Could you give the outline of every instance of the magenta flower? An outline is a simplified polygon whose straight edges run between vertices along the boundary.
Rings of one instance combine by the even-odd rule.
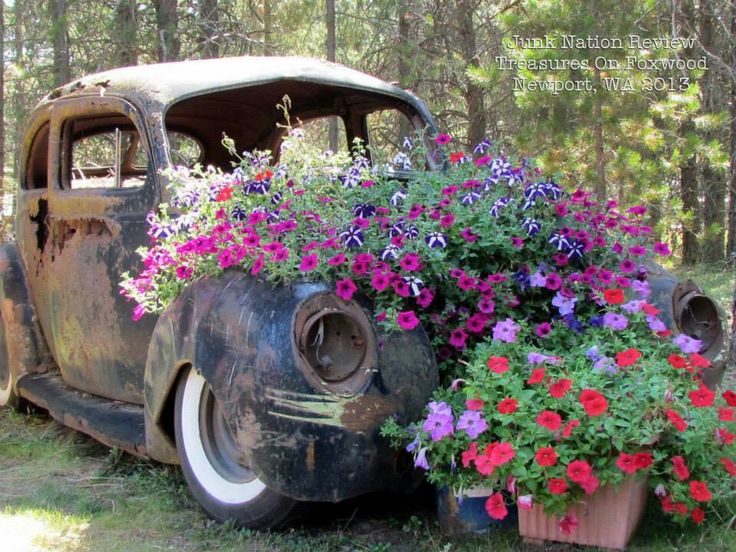
[[[480,312],[486,314],[492,314],[495,309],[495,303],[491,298],[485,297],[478,302],[477,307]]]
[[[470,227],[466,227],[460,232],[460,236],[466,241],[470,243],[476,242],[479,237],[477,234],[473,233],[472,229]]]
[[[508,343],[512,343],[516,341],[516,333],[519,328],[511,318],[507,318],[496,323],[493,329],[493,339],[503,341]]]
[[[377,291],[382,291],[386,289],[390,285],[391,281],[391,277],[384,273],[378,272],[373,275],[371,282],[371,286]]]
[[[444,215],[440,218],[440,223],[441,227],[446,228],[447,228],[453,225],[455,221],[455,215],[451,212]]]
[[[632,255],[637,256],[643,256],[647,254],[647,250],[645,247],[641,246],[633,246],[629,248],[629,251]]]
[[[442,189],[442,193],[444,196],[448,196],[448,197],[453,195],[458,191],[458,187],[455,185],[451,185]]]
[[[426,308],[430,306],[435,296],[434,292],[430,288],[424,287],[420,292],[416,300],[418,305],[422,307],[422,308]]]
[[[546,280],[545,287],[550,290],[555,291],[553,290],[558,290],[561,286],[563,282],[562,278],[556,273],[552,272],[546,276]]]
[[[308,272],[316,269],[319,263],[319,257],[315,254],[311,254],[303,257],[302,258],[298,269],[302,272]]]
[[[636,216],[642,216],[647,212],[647,208],[643,206],[639,205],[638,205],[630,207],[627,211],[627,212]]]
[[[408,331],[413,329],[419,324],[419,320],[415,315],[414,311],[403,311],[398,313],[397,318],[397,322],[398,326],[404,330]]]
[[[460,289],[467,292],[475,289],[476,285],[476,279],[470,276],[464,275],[458,278],[457,284]]]
[[[469,332],[474,333],[482,333],[486,327],[487,321],[486,316],[482,314],[475,314],[469,318],[466,322],[466,327]]]
[[[331,266],[338,266],[344,264],[347,260],[345,255],[343,253],[339,253],[331,257],[327,262],[327,264]]]
[[[457,279],[464,276],[465,272],[461,269],[457,268],[452,268],[449,273],[451,277]]]
[[[404,271],[410,272],[420,270],[422,266],[420,258],[416,253],[409,253],[400,260],[399,264]]]
[[[512,243],[512,246],[517,249],[521,249],[524,245],[524,239],[520,237],[514,236],[510,238]]]
[[[535,329],[535,333],[538,337],[542,338],[546,338],[551,334],[552,328],[548,322],[544,322],[537,325]]]
[[[424,209],[425,208],[421,205],[417,204],[413,204],[411,207],[407,216],[410,220],[413,220],[417,218],[423,213]]]
[[[465,410],[461,415],[456,425],[456,429],[465,431],[471,439],[476,439],[479,435],[487,430],[488,426],[480,411]]]
[[[336,294],[343,300],[347,301],[351,300],[354,294],[357,290],[357,287],[353,281],[349,278],[345,278],[336,282]]]
[[[445,145],[449,144],[452,140],[451,136],[447,134],[438,134],[434,139],[434,140],[437,145]]]
[[[407,282],[402,279],[398,279],[393,282],[392,286],[395,293],[401,297],[407,298],[411,295],[411,291]]]
[[[251,274],[253,275],[257,275],[263,268],[265,263],[264,262],[264,255],[260,254],[255,260],[251,269]]]
[[[462,349],[465,348],[468,337],[469,337],[465,330],[461,328],[457,328],[451,332],[449,340],[450,345],[458,349]]]
[[[175,272],[178,279],[186,280],[190,278],[193,272],[193,268],[185,265],[180,265],[182,266],[177,267]]]
[[[667,243],[661,242],[656,242],[653,247],[654,253],[661,256],[667,256],[671,255],[671,251]]]
[[[619,271],[622,273],[630,273],[636,270],[636,264],[632,260],[627,258],[619,263]]]
[[[271,254],[271,259],[275,262],[281,262],[286,261],[289,257],[290,252],[288,248],[284,247]]]

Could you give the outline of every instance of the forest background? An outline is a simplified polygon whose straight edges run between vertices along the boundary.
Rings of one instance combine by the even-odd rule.
[[[0,163],[4,200],[2,237],[12,237],[12,200],[19,163],[19,147],[27,114],[49,90],[83,75],[119,66],[236,55],[302,55],[333,60],[410,89],[427,102],[441,129],[469,148],[487,137],[512,152],[535,158],[545,173],[593,191],[599,199],[612,198],[624,204],[645,204],[654,230],[674,247],[675,263],[698,264],[732,273],[736,252],[736,0],[504,0],[76,0],[6,0],[0,4],[4,69],[0,74]],[[575,90],[548,90],[555,83]]]

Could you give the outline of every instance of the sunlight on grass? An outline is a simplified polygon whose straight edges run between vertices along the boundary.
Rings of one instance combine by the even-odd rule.
[[[0,515],[0,535],[2,535],[2,549],[11,552],[75,551],[79,549],[89,524],[86,519],[57,512],[50,512],[35,509],[13,510],[6,508]]]

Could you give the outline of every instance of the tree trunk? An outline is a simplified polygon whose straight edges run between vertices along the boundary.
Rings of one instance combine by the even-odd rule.
[[[178,21],[177,0],[156,0],[155,4],[157,28],[158,40],[158,61],[163,62],[177,60],[179,56],[180,43],[178,35]]]
[[[52,0],[50,4],[51,12],[52,29],[51,29],[53,49],[53,76],[54,86],[59,86],[66,83],[71,80],[69,57],[69,43],[67,21],[66,15],[67,5],[66,0]]]
[[[398,67],[398,81],[401,87],[410,89],[413,85],[412,81],[411,68],[408,61],[411,57],[410,51],[410,15],[412,7],[412,0],[399,2],[398,33],[398,49],[397,53]],[[401,118],[399,133],[402,137],[411,135],[412,130],[409,121],[404,117]]]
[[[594,141],[596,176],[596,180],[594,189],[595,195],[598,201],[603,202],[607,199],[607,189],[605,173],[605,158],[603,128],[602,105],[601,94],[596,94],[593,99],[594,135]],[[601,81],[599,68],[594,66],[594,74],[593,78],[595,90],[602,91],[600,85]]]
[[[198,17],[202,35],[201,40],[200,52],[201,58],[215,58],[219,57],[218,26],[219,26],[218,13],[218,0],[202,0],[199,2]]]
[[[4,205],[5,187],[5,162],[6,158],[5,151],[5,93],[4,70],[0,70],[0,192],[3,197],[3,203]],[[4,6],[4,2],[0,2],[0,36],[5,37]],[[0,41],[0,59],[5,59],[5,54],[4,41]],[[4,227],[2,237],[4,239]]]
[[[729,192],[728,233],[727,258],[732,265],[736,266],[736,79],[731,79],[730,110],[730,164],[728,188]],[[731,65],[736,71],[736,0],[731,0],[730,10],[731,48]],[[734,352],[736,355],[736,344],[734,344]],[[736,320],[733,325],[736,329]],[[736,295],[735,297],[735,309],[736,307]],[[736,357],[732,360],[736,363]],[[734,336],[736,339],[736,332]]]
[[[706,158],[702,167],[703,219],[704,227],[703,250],[703,260],[707,262],[719,262],[724,260],[724,217],[726,193],[726,187],[725,176],[722,171],[714,169],[711,163]],[[702,92],[701,110],[703,114],[717,114],[721,109],[718,86],[718,71],[716,67],[707,69],[699,82]],[[700,41],[704,50],[713,52],[716,47],[714,32],[715,7],[712,0],[701,0],[699,5],[700,17]],[[703,134],[704,142],[708,143],[719,138],[715,131],[709,130]]]
[[[117,0],[114,7],[115,59],[116,66],[126,66],[137,65],[138,61],[137,40],[137,4],[136,0]]]
[[[464,94],[466,104],[468,121],[467,141],[469,146],[473,147],[484,139],[486,131],[486,118],[483,89],[466,76]],[[479,61],[476,44],[476,32],[473,19],[474,19],[475,4],[473,0],[460,0],[457,5],[457,19],[460,25],[460,35],[463,60],[467,66],[479,67]]]
[[[264,55],[273,55],[272,32],[272,12],[270,0],[264,0],[263,9],[264,40]]]
[[[689,215],[689,220],[684,221],[683,227],[682,244],[682,260],[683,264],[688,265],[696,264],[700,259],[700,253],[697,235],[697,226],[700,219],[700,212],[697,195],[697,168],[695,156],[692,156],[680,166],[680,182],[682,206],[686,215]]]
[[[327,60],[332,62],[336,61],[336,25],[335,0],[326,0],[325,4],[326,12],[326,25],[327,37],[326,42]],[[338,150],[338,128],[336,120],[330,118],[328,133],[329,149],[335,152]]]
[[[23,69],[24,65],[23,45],[24,37],[23,27],[25,0],[15,0],[13,11],[14,11],[14,58],[15,64],[19,69]],[[16,121],[25,120],[26,111],[25,100],[25,91],[23,85],[23,80],[16,78],[13,88],[13,113]],[[13,153],[13,172],[16,182],[19,178],[20,162],[20,145],[22,138],[22,125],[15,123],[14,128],[13,139],[15,147]]]

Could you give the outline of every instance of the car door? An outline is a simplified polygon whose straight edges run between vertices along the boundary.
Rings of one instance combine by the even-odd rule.
[[[48,144],[49,186],[42,218],[44,240],[38,240],[39,253],[35,256],[34,297],[40,323],[65,382],[71,386],[97,395],[142,404],[143,375],[148,344],[155,320],[150,315],[135,323],[131,319],[132,307],[119,293],[120,274],[138,267],[140,260],[135,250],[148,242],[146,215],[159,201],[156,183],[156,170],[150,154],[149,138],[139,112],[127,101],[113,97],[83,97],[58,100],[52,108]]]

